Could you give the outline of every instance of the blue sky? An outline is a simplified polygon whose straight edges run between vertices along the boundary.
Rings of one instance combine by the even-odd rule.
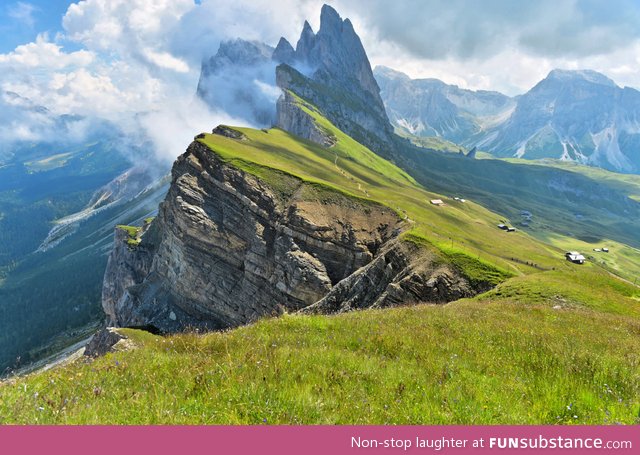
[[[5,53],[13,50],[16,46],[30,42],[35,40],[38,33],[48,32],[53,37],[62,30],[61,23],[63,16],[71,2],[66,0],[34,0],[22,2],[3,2],[0,8],[0,53]]]

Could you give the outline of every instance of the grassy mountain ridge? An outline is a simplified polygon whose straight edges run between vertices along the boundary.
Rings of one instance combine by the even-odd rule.
[[[327,123],[323,127],[331,127],[339,141],[334,148],[327,149],[306,141],[302,141],[286,132],[276,129],[266,131],[238,128],[248,140],[240,141],[217,135],[206,135],[200,141],[236,166],[264,178],[254,167],[247,166],[247,162],[270,168],[282,169],[304,180],[323,184],[328,188],[338,189],[351,195],[380,202],[398,211],[413,222],[412,227],[408,234],[414,235],[447,252],[465,252],[471,257],[485,256],[500,268],[514,270],[518,273],[528,273],[530,268],[517,262],[507,263],[504,258],[512,255],[515,250],[514,244],[518,245],[519,254],[526,252],[543,266],[550,268],[563,265],[563,261],[548,254],[540,255],[539,246],[525,235],[519,234],[505,238],[501,246],[494,246],[485,240],[497,230],[492,221],[500,217],[471,202],[455,204],[453,200],[448,208],[432,206],[429,201],[440,196],[422,189],[406,173],[374,154]]]

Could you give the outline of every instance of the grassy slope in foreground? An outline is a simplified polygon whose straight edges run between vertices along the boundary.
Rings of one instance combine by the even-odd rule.
[[[282,169],[301,178],[391,206],[415,222],[407,238],[436,247],[450,258],[460,260],[468,271],[489,263],[517,274],[487,295],[445,306],[424,306],[352,313],[333,317],[287,316],[226,332],[203,335],[185,334],[163,339],[143,332],[127,331],[139,349],[112,354],[87,364],[81,363],[16,380],[0,387],[0,419],[4,422],[39,423],[566,423],[638,423],[640,419],[640,336],[638,288],[612,277],[596,267],[571,265],[562,260],[560,252],[521,233],[505,234],[494,227],[497,215],[473,203],[433,207],[426,200],[435,196],[416,185],[407,175],[319,119],[339,140],[338,145],[328,151],[278,130],[260,131],[241,129],[248,139],[241,141],[208,134],[202,141],[224,159],[269,181]],[[521,262],[531,254],[542,268],[555,268],[544,273]],[[483,260],[470,263],[469,258],[479,257]]]
[[[640,325],[637,320],[588,311],[554,310],[547,306],[465,301],[444,306],[423,306],[357,312],[332,317],[290,316],[267,320],[228,332],[202,335],[187,334],[165,338],[126,329],[137,349],[108,355],[88,364],[78,363],[10,383],[0,388],[0,423],[229,424],[554,424],[639,423]]]

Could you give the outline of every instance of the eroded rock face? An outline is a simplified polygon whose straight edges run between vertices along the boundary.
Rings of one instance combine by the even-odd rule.
[[[336,139],[331,135],[321,130],[310,115],[303,110],[293,97],[290,92],[286,92],[278,99],[277,108],[278,123],[281,128],[293,134],[325,147],[330,147],[335,145]]]
[[[255,177],[225,163],[204,145],[194,142],[174,164],[171,187],[156,219],[137,247],[128,246],[123,234],[118,233],[105,278],[103,304],[110,326],[151,326],[167,333],[193,328],[216,329],[241,325],[265,316],[302,309],[320,300],[339,282],[373,260],[381,247],[399,231],[399,219],[392,210],[335,193],[327,200],[314,192],[314,188],[293,177],[281,174],[281,183],[286,189],[278,192]]]
[[[149,273],[155,251],[155,244],[149,241],[151,236],[145,234],[145,241],[134,248],[129,244],[129,234],[123,229],[115,228],[114,246],[108,260],[103,282],[102,297],[102,306],[111,325],[122,326],[123,321],[120,315],[129,313],[131,309],[126,307],[131,304],[128,296],[127,289],[142,282]]]
[[[489,289],[490,285],[481,285],[475,288],[449,265],[445,263],[432,253],[409,242],[403,242],[396,239],[387,243],[372,262],[363,267],[337,285],[324,297],[316,303],[302,310],[305,313],[327,314],[343,312],[366,308],[381,308],[425,302],[432,303],[444,303],[470,296]]]

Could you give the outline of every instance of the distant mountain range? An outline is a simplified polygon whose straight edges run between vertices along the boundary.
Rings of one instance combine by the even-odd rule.
[[[583,163],[621,172],[636,173],[640,172],[640,92],[629,87],[621,88],[604,75],[590,70],[571,71],[555,70],[525,94],[512,98],[497,92],[464,90],[435,79],[412,80],[404,74],[384,67],[377,67],[374,73],[382,90],[381,94],[393,125],[404,132],[419,136],[436,136],[471,147],[475,146],[501,157],[518,157],[528,159],[552,158]]]
[[[405,74],[383,66],[377,66],[373,72],[381,88],[381,94],[390,119],[395,127],[414,135],[427,137],[432,136],[441,137],[454,142],[462,143],[504,120],[515,108],[516,100],[498,92],[488,91],[474,91],[462,89],[454,85],[449,85],[437,79],[424,79],[412,80]]]

